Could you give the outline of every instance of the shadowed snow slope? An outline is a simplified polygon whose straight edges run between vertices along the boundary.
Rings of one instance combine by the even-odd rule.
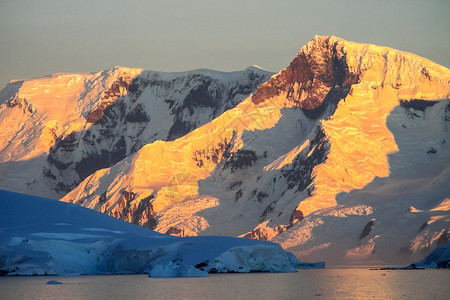
[[[129,274],[149,272],[152,277],[205,276],[209,273],[266,271],[271,272],[293,272],[299,263],[275,243],[228,237],[195,237],[183,238],[160,234],[139,226],[127,223],[94,211],[74,205],[53,200],[4,191],[0,191],[0,275],[36,275],[53,274],[61,275],[78,274]]]
[[[406,268],[414,268],[412,269],[420,268],[445,268],[449,269],[450,267],[450,243],[446,244],[437,248],[425,258],[424,259],[409,266]]]

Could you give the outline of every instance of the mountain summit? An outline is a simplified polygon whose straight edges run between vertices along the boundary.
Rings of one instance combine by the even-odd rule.
[[[0,187],[23,192],[28,187],[39,186],[38,192],[45,193],[45,187],[52,187],[54,195],[64,195],[62,201],[75,203],[160,232],[175,235],[228,235],[275,241],[302,258],[312,260],[325,258],[331,263],[393,262],[400,263],[414,261],[449,239],[450,157],[449,129],[450,115],[450,71],[424,58],[389,48],[345,41],[339,38],[317,36],[303,47],[288,67],[274,75],[253,67],[242,72],[224,75],[212,71],[199,75],[176,75],[132,70],[140,75],[116,76],[105,89],[95,88],[97,96],[74,94],[68,103],[79,110],[75,113],[80,121],[53,127],[54,138],[45,139],[50,149],[32,157],[19,151],[19,136],[37,136],[45,130],[36,125],[32,131],[7,121],[0,124],[7,134],[0,153],[5,157],[0,167]],[[32,90],[28,82],[10,84],[1,93],[3,103],[0,113],[8,117],[15,108],[16,119],[26,119],[37,110],[32,97],[26,97],[23,89]],[[39,175],[26,173],[24,166],[40,165],[47,184],[39,183]],[[84,87],[94,86],[101,74],[92,75],[92,86],[82,80]],[[59,94],[47,83],[56,105]],[[186,90],[176,84],[190,82]]]

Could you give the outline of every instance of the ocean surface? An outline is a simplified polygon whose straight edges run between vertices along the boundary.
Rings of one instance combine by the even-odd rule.
[[[165,279],[149,278],[145,275],[87,276],[65,277],[0,277],[0,299],[109,299],[232,299],[389,299],[449,299],[450,291],[450,270],[374,270],[358,268],[337,269],[300,270],[296,273],[273,274],[269,273],[235,274],[212,275],[206,278],[171,278]],[[51,280],[57,280],[63,284],[57,285],[45,284]]]

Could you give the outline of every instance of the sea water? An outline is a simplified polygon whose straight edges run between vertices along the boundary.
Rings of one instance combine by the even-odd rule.
[[[300,270],[296,273],[282,273],[222,274],[212,275],[206,278],[149,278],[145,275],[77,276],[73,277],[0,277],[0,299],[131,299],[290,299],[448,299],[450,292],[450,270],[375,270],[355,268],[349,269],[334,269]],[[56,285],[45,284],[52,279],[63,283]]]

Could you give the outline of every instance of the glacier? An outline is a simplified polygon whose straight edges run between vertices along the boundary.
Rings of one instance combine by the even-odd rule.
[[[206,276],[210,273],[275,272],[295,272],[295,267],[300,264],[292,255],[287,253],[276,243],[229,237],[177,237],[161,234],[139,226],[122,221],[98,212],[75,205],[44,198],[5,191],[0,191],[0,275],[74,275],[115,274],[137,274],[148,273],[150,277],[179,277]],[[310,267],[323,267],[319,264]]]
[[[414,269],[437,268],[445,268],[450,269],[450,243],[448,243],[439,247],[434,250],[426,257],[422,260],[412,264],[405,268],[407,269]]]

